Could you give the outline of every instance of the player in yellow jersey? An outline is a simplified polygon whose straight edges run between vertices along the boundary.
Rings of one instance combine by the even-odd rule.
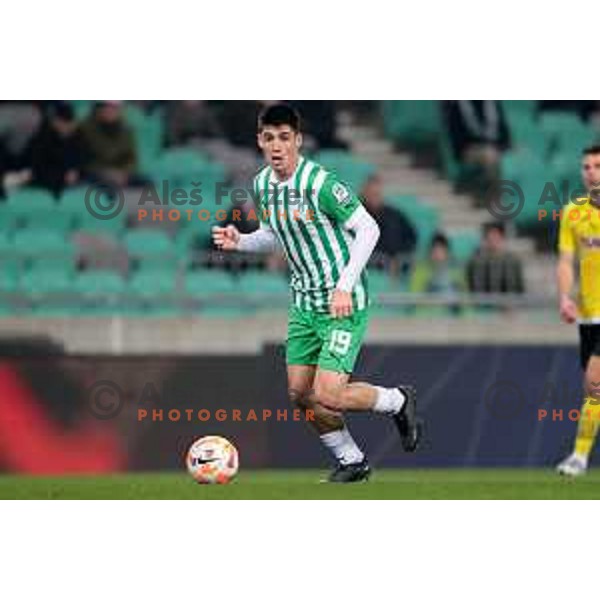
[[[559,258],[557,274],[561,319],[567,323],[579,322],[581,364],[584,371],[584,384],[585,398],[581,412],[573,453],[558,465],[557,470],[561,475],[578,476],[586,473],[590,456],[600,423],[600,192],[600,163],[600,146],[594,146],[583,151],[582,176],[588,195],[567,207],[563,212],[560,225],[559,246]],[[579,292],[576,301],[572,295],[574,290],[576,262],[579,266]]]

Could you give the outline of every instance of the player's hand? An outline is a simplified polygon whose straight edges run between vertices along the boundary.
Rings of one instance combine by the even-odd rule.
[[[575,302],[569,297],[565,295],[561,297],[560,302],[560,316],[562,321],[566,323],[571,324],[575,322],[577,318],[577,306]]]
[[[333,293],[330,304],[330,315],[334,318],[343,318],[351,315],[353,311],[352,294],[348,292],[340,290],[335,290]]]
[[[225,227],[220,227],[216,226],[212,228],[212,235],[215,246],[220,249],[228,251],[237,249],[239,244],[241,234],[234,225],[229,225]]]

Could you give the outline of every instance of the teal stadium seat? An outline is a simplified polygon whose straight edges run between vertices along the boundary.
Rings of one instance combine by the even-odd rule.
[[[540,131],[545,139],[547,155],[551,157],[553,153],[564,151],[575,153],[579,153],[587,146],[591,145],[595,137],[595,133],[593,129],[589,127],[576,115],[569,112],[550,111],[541,114],[539,119]]]
[[[132,297],[136,297],[135,304],[143,314],[154,316],[174,316],[180,312],[180,306],[181,294],[177,294],[178,280],[176,272],[157,269],[144,269],[133,274],[129,282],[128,291]]]
[[[368,281],[369,293],[371,297],[373,314],[384,317],[402,317],[409,311],[405,306],[383,306],[381,298],[382,295],[404,292],[408,291],[406,283],[390,276],[386,272],[369,270]]]
[[[6,203],[2,203],[0,206],[0,232],[11,232],[16,229],[19,225],[19,215],[6,205]]]
[[[468,261],[479,247],[481,242],[481,237],[478,230],[456,233],[449,236],[450,245],[452,257],[459,263],[464,263]]]
[[[325,169],[329,170],[343,181],[349,184],[358,195],[369,178],[376,171],[374,166],[356,159],[351,153],[343,150],[325,150],[318,153],[315,157],[315,161],[322,165]]]
[[[161,152],[164,135],[163,116],[160,108],[156,108],[149,114],[136,105],[127,104],[124,111],[126,120],[133,130],[136,143],[137,154],[140,170],[145,173],[150,171],[153,164]]]
[[[74,279],[72,273],[67,269],[42,267],[38,266],[30,269],[23,274],[20,280],[20,288],[29,295],[33,297],[37,297],[45,295],[49,293],[62,292],[64,293],[73,291],[74,287]]]
[[[47,191],[36,188],[21,188],[9,192],[6,202],[7,208],[20,218],[35,214],[41,215],[54,212],[56,206],[56,202],[53,196]]]
[[[202,316],[223,317],[237,317],[244,313],[237,301],[240,295],[240,289],[236,281],[229,273],[215,270],[189,271],[185,281],[185,293],[194,299],[202,301],[201,312]],[[233,301],[229,303],[223,300],[229,298]]]
[[[239,283],[240,291],[243,297],[254,299],[258,303],[257,312],[270,312],[274,310],[287,310],[289,293],[289,283],[286,276],[280,273],[274,273],[266,271],[251,271],[240,275]]]
[[[63,232],[39,229],[24,229],[16,232],[14,236],[14,249],[19,255],[31,257],[39,256],[64,258],[73,256],[74,252],[72,245],[69,240],[65,238]]]
[[[401,195],[386,198],[386,204],[402,211],[407,218],[411,222],[417,233],[417,254],[422,255],[427,253],[433,236],[439,227],[440,216],[438,210],[434,207],[423,203],[417,196],[411,195]]]
[[[419,100],[415,101],[382,101],[382,113],[384,128],[387,137],[404,145],[424,145],[437,143],[443,133],[443,127],[439,105],[439,101]]]
[[[65,235],[70,231],[74,222],[73,215],[57,206],[50,212],[43,213],[35,212],[26,216],[24,220],[24,227],[30,230],[37,230],[41,229],[52,230]]]
[[[168,235],[160,230],[139,228],[127,231],[124,235],[123,241],[128,252],[131,257],[147,261],[152,260],[157,262],[168,261],[172,261],[175,257],[176,251],[174,243]]]

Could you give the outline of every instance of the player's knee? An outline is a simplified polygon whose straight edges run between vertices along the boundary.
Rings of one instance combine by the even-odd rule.
[[[315,398],[317,402],[326,408],[335,411],[339,411],[343,410],[342,388],[316,384],[315,390]]]
[[[596,399],[597,400],[596,404],[600,404],[600,369],[588,369],[585,380],[586,395]]]

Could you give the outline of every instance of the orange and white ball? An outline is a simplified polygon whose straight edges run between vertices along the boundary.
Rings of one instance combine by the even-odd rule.
[[[190,447],[186,455],[186,466],[188,471],[198,484],[224,484],[230,482],[237,473],[239,465],[238,452],[234,445],[225,438],[218,436],[208,436],[197,439]]]

